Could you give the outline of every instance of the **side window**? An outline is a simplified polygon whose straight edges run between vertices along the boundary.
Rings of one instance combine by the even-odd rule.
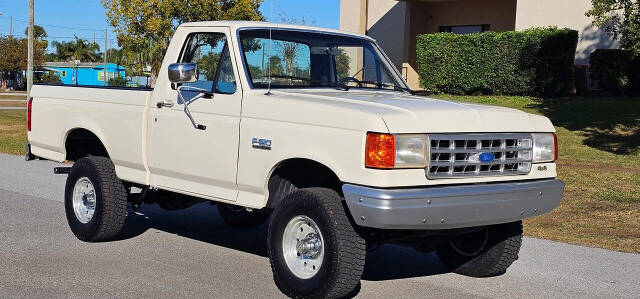
[[[204,89],[212,91],[216,93],[231,94],[235,93],[236,89],[236,82],[229,53],[229,49],[226,37],[223,33],[198,33],[190,36],[180,62],[197,64],[198,72],[198,78],[196,82],[185,83],[185,85]]]

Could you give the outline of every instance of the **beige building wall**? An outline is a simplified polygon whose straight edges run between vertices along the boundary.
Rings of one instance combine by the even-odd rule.
[[[549,26],[556,26],[560,28],[570,28],[579,31],[579,41],[575,60],[577,64],[588,64],[590,54],[597,49],[617,48],[619,44],[602,30],[592,25],[592,18],[585,16],[585,12],[591,8],[591,0],[518,0],[516,19],[516,30],[524,30],[532,27]]]
[[[395,0],[341,0],[340,5],[341,10],[340,19],[340,30],[348,31],[362,34],[366,34],[376,39],[395,65],[400,68],[405,59],[406,47],[405,33],[406,19],[406,3]]]
[[[363,12],[361,8],[363,0],[340,0],[340,20],[339,29],[345,31],[357,33],[364,34],[360,27],[364,20],[362,19],[364,11]]]
[[[376,39],[381,47],[389,57],[399,70],[406,59],[406,53],[408,44],[405,38],[409,35],[403,30],[398,30],[405,28],[407,21],[407,17],[406,2],[399,2],[395,0],[369,0],[367,11],[367,30],[366,34]]]

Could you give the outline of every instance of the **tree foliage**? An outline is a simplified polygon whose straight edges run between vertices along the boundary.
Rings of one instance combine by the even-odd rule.
[[[125,87],[127,83],[126,79],[120,76],[116,76],[118,77],[114,77],[108,80],[108,84],[109,86],[118,87]]]
[[[622,48],[630,50],[638,56],[640,53],[640,0],[592,0],[592,8],[586,12],[586,15],[594,18],[593,24],[602,28],[619,41]]]
[[[38,25],[34,25],[34,38],[36,39],[43,40],[48,37],[48,35],[46,31],[43,27]],[[29,35],[28,34],[28,27],[27,27],[24,32],[25,36]]]
[[[38,78],[33,78],[39,83],[58,84],[62,84],[62,81],[59,76],[58,76],[51,72],[47,72]]]
[[[260,20],[264,19],[258,9],[263,0],[122,0],[100,0],[106,11],[106,16],[117,35],[118,44],[127,54],[136,60],[137,65],[127,66],[141,72],[147,66],[151,67],[152,77],[156,77],[172,36],[179,25],[186,22],[222,20]]]
[[[286,75],[295,76],[295,71],[293,71],[297,68],[296,61],[296,57],[298,56],[298,52],[303,44],[297,42],[279,41],[274,44],[277,49],[282,53],[282,57],[284,58],[286,70],[285,71]],[[293,16],[288,16],[284,10],[279,13],[280,22],[288,24],[303,25],[315,25],[315,20],[310,21],[304,17],[299,19]]]
[[[339,54],[335,56],[335,60],[337,76],[340,79],[344,78],[349,76],[350,65],[351,63],[351,59],[346,53],[344,49],[338,49],[339,53]]]
[[[25,38],[19,39],[12,36],[0,37],[0,74],[1,84],[3,88],[6,86],[6,80],[10,73],[27,69],[28,45],[28,40]],[[46,41],[40,39],[35,41],[34,46],[34,54],[33,59],[34,67],[41,66],[44,61],[44,55],[47,45]]]
[[[55,61],[64,61],[62,62],[77,60],[84,62],[99,62],[103,61],[103,54],[99,52],[100,48],[98,44],[94,42],[90,42],[86,40],[75,37],[75,40],[67,42],[63,41],[53,41],[52,46],[56,48],[54,55],[49,55],[48,58],[55,59]]]
[[[208,53],[205,55],[203,55],[198,63],[199,71],[203,73],[207,81],[213,81],[220,57],[220,53]]]

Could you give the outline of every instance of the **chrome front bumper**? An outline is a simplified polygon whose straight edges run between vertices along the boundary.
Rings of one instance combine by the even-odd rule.
[[[356,223],[361,226],[385,229],[418,229],[433,230],[472,227],[511,222],[547,213],[555,208],[563,197],[564,183],[556,179],[545,179],[543,180],[449,186],[399,189],[379,189],[348,184],[344,184],[342,188],[348,208]]]

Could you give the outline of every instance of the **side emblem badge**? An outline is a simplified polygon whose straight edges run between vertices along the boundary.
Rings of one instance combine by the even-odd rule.
[[[495,156],[491,153],[481,153],[479,156],[479,161],[483,163],[490,163],[494,161],[495,160]]]
[[[252,146],[253,148],[264,149],[271,150],[272,140],[268,139],[258,138],[252,138]]]

